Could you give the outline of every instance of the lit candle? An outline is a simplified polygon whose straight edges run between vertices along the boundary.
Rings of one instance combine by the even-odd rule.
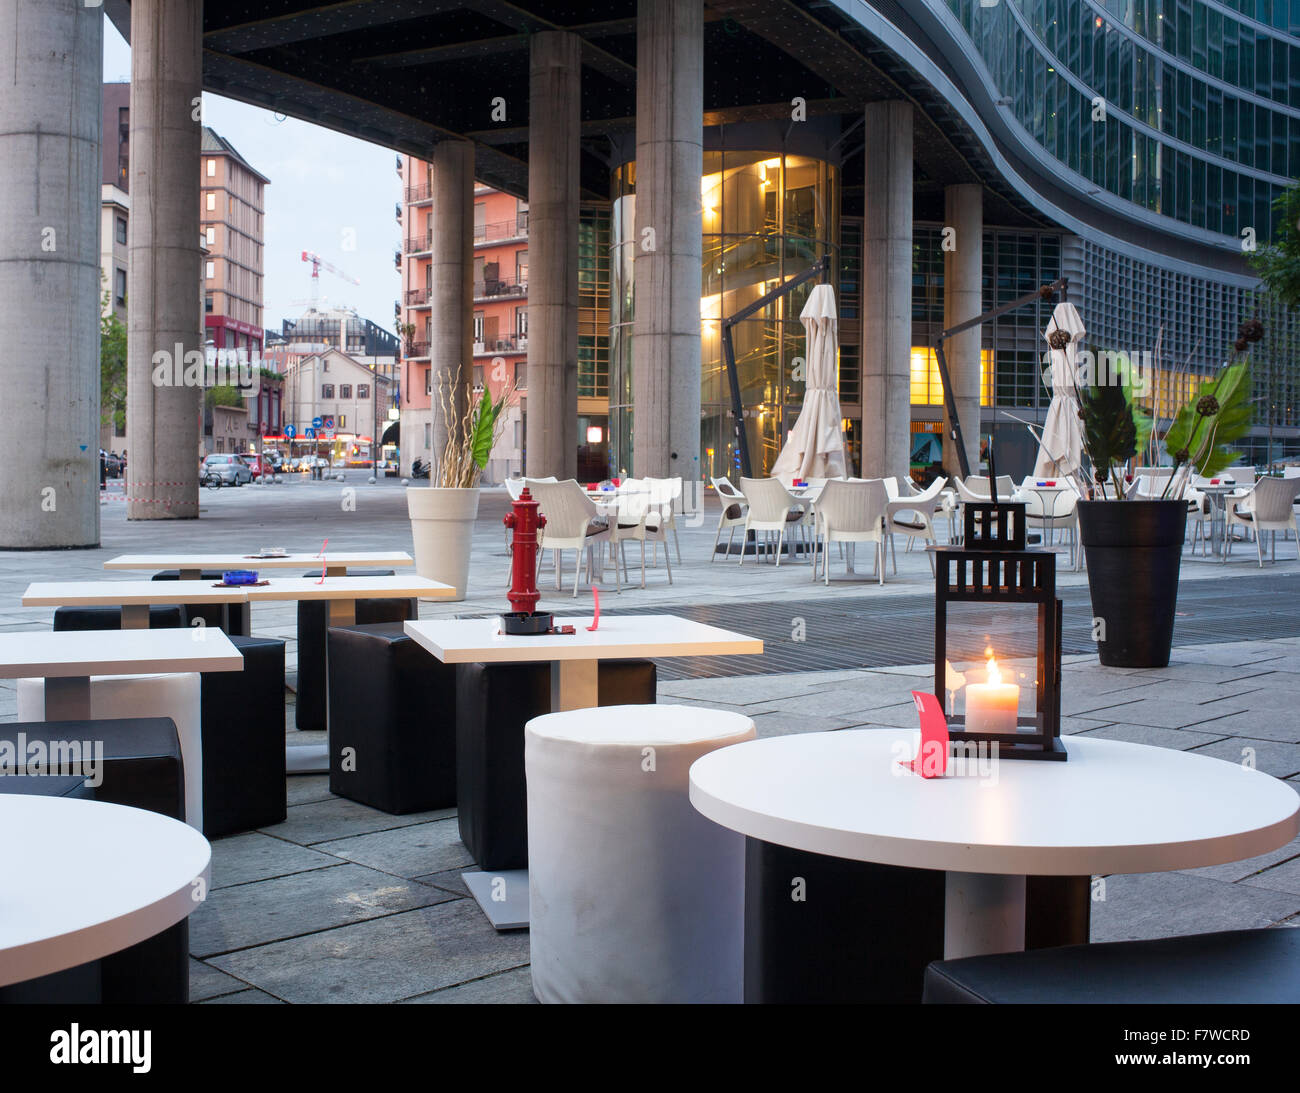
[[[966,693],[965,731],[970,732],[1003,733],[1017,733],[1017,723],[1020,687],[1013,683],[1004,683],[991,649],[987,653],[987,682],[967,684]]]

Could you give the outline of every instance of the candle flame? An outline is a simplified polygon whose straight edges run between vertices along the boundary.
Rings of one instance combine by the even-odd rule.
[[[992,648],[986,649],[987,663],[987,682],[992,685],[997,685],[1002,683],[1002,676],[994,656]]]

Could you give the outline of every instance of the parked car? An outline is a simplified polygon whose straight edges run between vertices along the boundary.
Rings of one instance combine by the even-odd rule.
[[[252,481],[252,470],[238,455],[214,453],[205,457],[200,470],[200,484],[214,487],[229,486],[238,486]]]
[[[275,474],[269,460],[254,453],[245,453],[237,456],[249,469],[253,479]]]
[[[123,475],[125,464],[121,457],[116,452],[110,451],[105,454],[105,473],[108,478],[119,478]]]

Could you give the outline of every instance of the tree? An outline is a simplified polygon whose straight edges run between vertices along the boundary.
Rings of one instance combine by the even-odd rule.
[[[124,430],[127,387],[127,328],[110,305],[110,298],[107,290],[102,298],[101,321],[101,424],[113,423],[115,433]]]
[[[1278,220],[1277,229],[1269,245],[1255,252],[1251,258],[1251,265],[1270,293],[1287,308],[1300,307],[1300,182],[1280,194],[1273,204]]]

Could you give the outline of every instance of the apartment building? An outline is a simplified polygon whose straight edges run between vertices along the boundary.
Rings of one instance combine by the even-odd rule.
[[[205,329],[216,348],[245,349],[250,357],[261,354],[263,339],[263,241],[264,189],[270,180],[251,166],[227,140],[205,125],[201,144],[201,230],[209,253],[205,259]]]

